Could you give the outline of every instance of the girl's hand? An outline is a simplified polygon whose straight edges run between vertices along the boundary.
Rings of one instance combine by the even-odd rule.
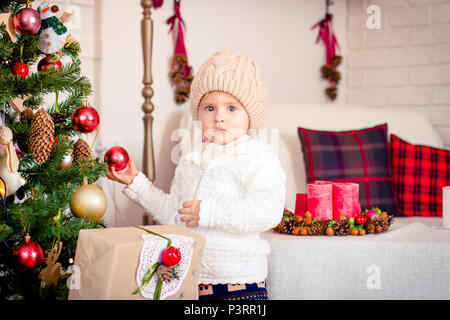
[[[116,172],[114,167],[110,167],[108,168],[107,177],[112,180],[127,185],[131,184],[138,173],[138,171],[132,158],[130,158],[127,171],[123,172],[120,173]]]
[[[183,203],[183,208],[179,209],[178,213],[184,215],[181,217],[181,221],[185,222],[186,226],[189,227],[197,227],[199,224],[199,216],[200,206],[201,200],[191,200],[193,201],[188,201]]]

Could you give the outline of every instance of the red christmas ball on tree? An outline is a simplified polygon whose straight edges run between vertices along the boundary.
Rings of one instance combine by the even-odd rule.
[[[119,146],[113,146],[107,150],[104,156],[104,160],[108,165],[111,169],[113,166],[116,171],[120,171],[124,169],[125,169],[129,162],[129,156],[126,150],[123,148]]]
[[[95,130],[99,123],[99,116],[95,108],[87,105],[84,105],[79,107],[73,112],[72,117],[72,123],[75,129],[83,133],[89,133]]]
[[[37,68],[38,68],[38,71],[46,71],[50,69],[55,69],[57,70],[61,68],[62,64],[60,60],[57,58],[48,56],[43,58],[39,61]]]
[[[23,35],[32,35],[36,33],[40,30],[41,24],[41,20],[40,15],[38,11],[28,7],[20,10],[16,14],[13,19],[14,25],[15,30],[19,33]]]
[[[14,64],[12,68],[12,73],[22,78],[26,78],[26,77],[28,74],[29,70],[28,66],[24,63],[20,62],[18,62]]]
[[[161,256],[161,260],[164,265],[168,266],[172,266],[178,264],[181,259],[181,254],[178,248],[172,247],[174,246],[169,246],[162,251]]]
[[[42,249],[36,242],[31,241],[30,236],[26,234],[24,241],[20,242],[14,249],[12,254],[15,261],[18,265],[23,267],[27,269],[31,269],[39,265],[43,261],[44,257]]]

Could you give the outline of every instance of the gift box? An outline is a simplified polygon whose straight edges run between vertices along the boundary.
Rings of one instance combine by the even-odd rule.
[[[142,287],[143,281],[154,264],[161,264],[161,253],[168,245],[167,239],[171,239],[171,246],[178,248],[181,255],[181,259],[174,269],[176,272],[171,280],[163,283],[159,289],[160,294],[159,298],[171,300],[179,299],[192,300],[198,299],[198,280],[205,241],[204,237],[177,226],[161,225],[140,227],[163,236],[164,238],[135,227],[94,229],[81,230],[78,238],[72,277],[76,277],[76,285],[71,286],[69,294],[69,300],[125,300],[154,299],[154,291],[158,289],[157,283],[158,277],[156,272],[144,287]],[[141,291],[135,293],[139,287]]]

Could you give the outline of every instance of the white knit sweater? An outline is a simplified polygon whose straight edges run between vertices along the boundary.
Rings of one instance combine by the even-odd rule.
[[[270,246],[266,241],[260,238],[259,233],[270,229],[279,223],[283,214],[286,189],[285,174],[271,146],[259,140],[251,139],[247,134],[237,140],[225,145],[219,145],[212,143],[203,143],[202,151],[192,152],[182,157],[176,169],[169,195],[156,187],[140,172],[129,186],[123,190],[124,194],[139,204],[161,224],[174,224],[184,227],[184,223],[180,221],[181,215],[177,213],[184,201],[201,200],[199,216],[199,227],[188,229],[206,237],[206,243],[198,282],[206,284],[231,283],[251,283],[265,280],[268,272],[267,256],[270,252]]]

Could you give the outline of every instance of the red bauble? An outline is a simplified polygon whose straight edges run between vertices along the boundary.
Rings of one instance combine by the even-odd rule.
[[[22,78],[26,78],[27,74],[28,76],[29,69],[27,65],[23,63],[19,62],[18,62],[14,64],[12,68],[12,72],[13,74],[21,77]]]
[[[128,164],[129,160],[129,156],[126,150],[123,148],[119,146],[113,146],[107,150],[104,156],[104,160],[108,165],[111,169],[113,166],[116,171],[120,171],[124,169],[125,169]]]
[[[39,265],[43,261],[44,257],[42,249],[37,243],[30,240],[30,236],[27,234],[25,237],[24,241],[20,242],[14,249],[12,253],[13,258],[18,265],[27,269],[31,269]]]
[[[19,33],[23,35],[32,35],[36,33],[40,30],[41,24],[41,20],[40,15],[38,11],[31,8],[23,8],[17,12],[17,13],[14,17],[14,24],[15,30]]]
[[[42,58],[39,62],[37,67],[38,71],[46,71],[50,69],[55,69],[57,70],[61,68],[62,64],[60,60],[54,57],[47,57],[49,56]]]
[[[178,248],[172,247],[174,246],[169,246],[162,251],[161,256],[161,260],[164,265],[168,266],[172,266],[178,264],[181,259],[181,254]]]
[[[361,225],[366,224],[364,223],[368,220],[367,219],[364,215],[358,214],[356,215],[355,216],[355,220],[356,224]]]
[[[73,112],[72,117],[72,123],[75,129],[83,133],[89,133],[95,130],[99,123],[99,116],[95,108],[88,106],[82,105],[84,106],[79,107]]]

